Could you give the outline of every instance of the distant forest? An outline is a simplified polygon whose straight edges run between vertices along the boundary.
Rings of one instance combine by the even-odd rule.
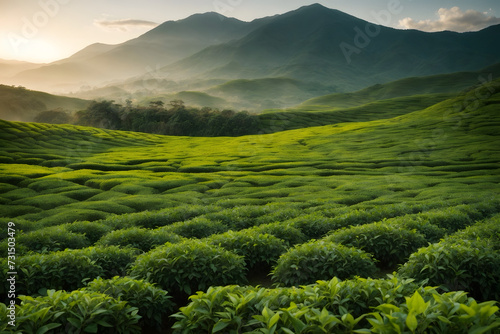
[[[152,101],[148,107],[133,106],[131,101],[127,101],[125,106],[113,102],[105,99],[104,101],[93,101],[86,110],[78,111],[73,116],[62,110],[52,110],[39,113],[35,118],[35,122],[58,124],[72,124],[118,130],[141,132],[165,135],[188,136],[238,136],[259,133],[259,118],[244,111],[236,112],[232,110],[219,110],[206,107],[199,109],[184,106],[183,100],[175,100],[166,105],[161,101]]]

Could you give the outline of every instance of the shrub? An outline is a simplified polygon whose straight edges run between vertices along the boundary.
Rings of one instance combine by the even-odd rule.
[[[177,296],[191,293],[200,290],[204,290],[212,285],[218,285],[237,284],[245,282],[245,263],[242,257],[217,246],[213,246],[199,240],[187,240],[177,244],[168,243],[138,257],[130,271],[131,276],[147,279],[151,282],[158,283],[160,287]]]
[[[386,222],[392,224],[396,224],[410,230],[415,230],[424,236],[427,242],[432,243],[438,242],[441,239],[447,234],[447,229],[443,228],[424,220],[421,215],[416,214],[412,215],[407,215],[386,220]]]
[[[118,246],[136,248],[146,252],[153,248],[168,242],[174,243],[178,242],[182,239],[177,235],[164,230],[151,230],[135,227],[127,229],[112,231],[101,238],[96,245],[109,246],[113,245]]]
[[[381,222],[364,225],[351,227],[336,231],[330,236],[326,238],[327,241],[339,243],[344,245],[358,248],[372,254],[380,266],[386,268],[391,268],[398,264],[404,263],[411,254],[421,247],[427,244],[423,235],[394,224],[388,224],[385,222]]]
[[[178,222],[168,226],[162,228],[163,231],[168,232],[174,233],[187,238],[199,238],[197,239],[208,237],[212,235],[225,232],[229,230],[228,226],[219,221],[212,221],[204,217],[197,217],[188,221]]]
[[[70,224],[61,225],[68,231],[74,233],[84,234],[87,239],[93,244],[99,240],[102,236],[110,232],[112,229],[108,226],[99,222],[77,221]]]
[[[71,292],[48,290],[47,296],[34,298],[27,296],[20,296],[21,304],[16,307],[16,327],[17,333],[55,333],[65,333],[69,334],[86,333],[110,333],[137,334],[142,333],[138,324],[140,317],[137,313],[137,308],[129,306],[125,301],[120,301],[100,293],[84,291],[75,291]]]
[[[410,280],[404,280],[391,276],[390,279],[367,279],[357,278],[353,280],[340,281],[336,278],[328,281],[319,281],[315,284],[297,288],[280,288],[270,289],[251,287],[230,286],[209,288],[207,292],[199,292],[195,295],[190,297],[191,301],[187,306],[180,308],[180,312],[173,315],[177,320],[173,327],[177,332],[192,333],[210,333],[217,328],[223,328],[225,332],[249,332],[255,325],[254,316],[261,315],[265,307],[274,312],[284,311],[295,305],[300,309],[326,309],[333,315],[339,318],[350,313],[354,318],[362,317],[367,313],[371,313],[373,308],[384,303],[399,305],[405,301],[405,297],[422,288]],[[369,324],[365,320],[363,324]]]
[[[473,224],[473,220],[469,217],[468,213],[463,210],[460,210],[460,207],[450,207],[446,208],[442,208],[422,213],[421,215],[424,219],[424,220],[443,228],[447,229],[448,231],[453,232],[463,229]]]
[[[284,223],[296,228],[306,235],[307,239],[317,239],[321,238],[331,231],[345,226],[340,224],[332,218],[326,217],[319,213],[311,213],[313,214],[303,215],[287,221]]]
[[[26,233],[21,233],[16,238],[16,252],[18,255],[25,254],[31,251],[36,252],[44,252],[57,251],[67,249],[75,249],[84,248],[90,246],[90,242],[84,235],[66,231],[65,229],[58,226],[50,227]],[[5,249],[7,245],[6,240],[0,244],[0,248]]]
[[[207,239],[208,244],[217,245],[244,257],[248,269],[251,270],[261,267],[267,270],[287,249],[286,243],[282,240],[268,234],[261,234],[256,231],[240,231],[238,232],[230,231],[223,234],[215,235]]]
[[[167,295],[167,291],[161,289],[156,287],[152,284],[141,280],[135,280],[128,277],[117,277],[111,279],[105,280],[98,278],[88,284],[84,291],[99,292],[110,296],[116,299],[127,301],[129,305],[138,308],[138,313],[142,318],[140,323],[142,327],[150,327],[160,331],[164,317],[172,314],[175,304],[171,301],[171,297]]]
[[[355,276],[368,277],[376,272],[376,268],[371,256],[361,250],[326,241],[314,241],[305,244],[299,245],[293,248],[279,258],[277,264],[273,270],[273,280],[288,286],[294,286],[313,283],[317,280],[328,280],[334,277],[345,279]]]
[[[285,223],[281,223],[273,223],[256,226],[250,229],[241,231],[256,232],[260,234],[269,234],[274,236],[285,241],[289,247],[294,245],[303,243],[308,240],[305,234],[297,228],[289,225]]]
[[[164,210],[150,212],[150,211],[141,212],[122,215],[111,216],[102,222],[114,228],[112,229],[121,229],[131,227],[141,227],[153,229],[163,226],[169,225],[175,222],[184,221],[217,209],[216,207],[191,205],[190,205],[179,206],[179,207],[163,209]]]
[[[496,251],[500,251],[500,214],[493,217],[482,222],[478,223],[463,230],[459,231],[452,235],[447,238],[447,242],[459,242],[462,240],[468,240],[472,241],[476,240],[486,243]]]
[[[62,251],[46,254],[39,254],[20,256],[16,258],[17,271],[18,275],[16,281],[16,294],[37,295],[40,289],[75,290],[84,286],[86,280],[95,278],[104,274],[102,267],[83,254],[72,251]],[[7,274],[7,264],[5,258],[2,261],[2,281],[4,281]],[[2,283],[0,289],[5,288]],[[1,295],[5,291],[0,291]]]
[[[498,300],[500,297],[500,254],[494,251],[480,242],[474,242],[464,241],[460,243],[454,243],[444,241],[421,249],[412,255],[407,263],[399,269],[398,273],[404,277],[408,277],[420,280],[428,280],[428,284],[434,286],[441,286],[446,289],[451,290],[464,290],[470,292],[473,297],[483,300],[493,299]]]
[[[97,264],[102,268],[103,272],[100,276],[104,278],[111,278],[115,276],[124,276],[129,268],[141,252],[139,250],[131,248],[121,248],[117,246],[102,246],[98,247],[91,247],[84,249],[70,251],[87,257]]]

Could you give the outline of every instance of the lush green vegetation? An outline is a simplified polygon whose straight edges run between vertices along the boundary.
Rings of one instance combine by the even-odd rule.
[[[56,331],[63,326],[69,334],[79,328],[103,332],[112,325],[119,333],[136,332],[171,327],[182,333],[217,332],[307,333],[320,331],[371,333],[411,332],[456,333],[475,331],[492,334],[500,324],[498,308],[491,300],[499,301],[499,254],[498,233],[500,157],[500,81],[493,81],[431,106],[387,119],[345,123],[240,137],[176,137],[75,126],[0,121],[0,208],[2,220],[16,223],[17,292],[28,295],[18,302],[19,332]],[[10,243],[7,233],[0,234],[2,257]],[[0,261],[0,279],[5,282],[7,273],[6,257]],[[5,286],[1,284],[0,299],[7,302]],[[166,312],[156,315],[160,304]],[[0,317],[4,317],[4,306],[0,304]],[[296,269],[305,264],[310,271]]]

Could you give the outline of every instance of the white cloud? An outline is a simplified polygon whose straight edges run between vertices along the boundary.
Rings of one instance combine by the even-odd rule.
[[[483,13],[473,10],[462,11],[459,7],[453,7],[449,9],[445,8],[438,9],[438,14],[439,18],[436,20],[427,20],[417,21],[409,17],[399,20],[399,24],[402,28],[411,29],[415,29],[429,32],[433,32],[447,30],[460,32],[473,31],[477,31],[492,25],[500,24],[500,18],[493,16],[488,16],[487,13]]]
[[[94,20],[94,25],[95,25],[106,30],[110,30],[129,31],[134,28],[152,28],[157,26],[158,24],[154,22],[150,21],[134,19],[130,19],[108,20],[101,19],[99,20]]]

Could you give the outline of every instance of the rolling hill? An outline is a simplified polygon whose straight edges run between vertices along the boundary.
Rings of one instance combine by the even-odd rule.
[[[42,92],[29,90],[25,88],[2,85],[0,85],[0,119],[14,121],[32,121],[37,114],[43,111],[57,109],[62,109],[68,111],[78,111],[86,108],[90,102],[81,99],[54,95]]]

